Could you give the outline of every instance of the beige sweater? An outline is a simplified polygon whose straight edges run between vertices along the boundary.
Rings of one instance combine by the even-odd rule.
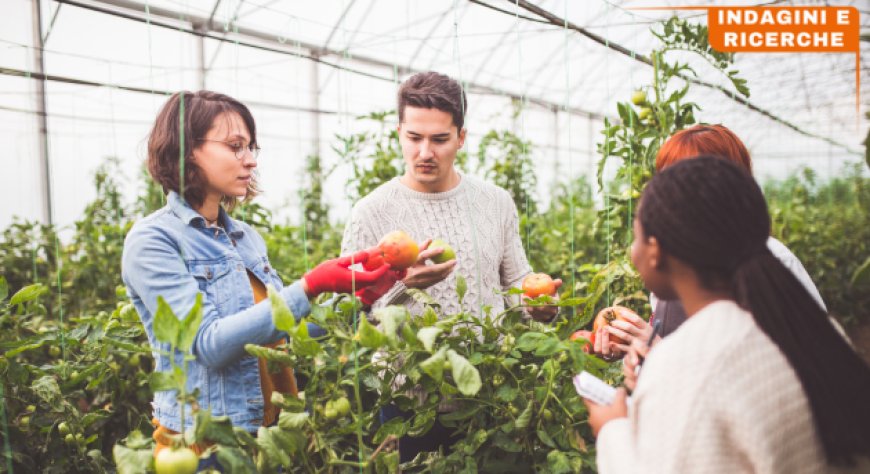
[[[454,314],[460,311],[456,290],[456,276],[461,275],[467,280],[467,289],[464,308],[477,314],[482,306],[491,306],[494,315],[504,309],[505,299],[494,292],[520,286],[523,277],[531,271],[520,239],[517,209],[507,191],[471,176],[461,175],[460,185],[450,190],[440,193],[423,193],[412,190],[395,178],[379,187],[354,206],[343,236],[342,255],[376,246],[383,235],[395,230],[403,230],[420,243],[427,239],[441,238],[452,246],[457,256],[457,265],[448,278],[424,290],[441,305],[444,314]],[[415,315],[422,310],[421,305],[407,295],[405,285],[399,282],[375,304],[375,308],[393,304],[405,305]]]
[[[751,315],[730,301],[720,301],[709,305],[688,320],[673,334],[656,345],[643,366],[628,417],[609,422],[602,428],[597,441],[598,470],[602,473],[780,473],[787,474],[835,472],[825,465],[822,448],[815,432],[807,399],[795,373],[780,350],[756,325]],[[867,472],[869,465],[865,463],[856,470],[842,472]]]

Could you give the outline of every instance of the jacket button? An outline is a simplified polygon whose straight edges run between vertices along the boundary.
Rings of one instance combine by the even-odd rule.
[[[267,273],[271,272],[269,271],[271,270],[269,265],[266,265],[264,268],[264,272]]]
[[[206,277],[207,279],[211,279],[213,275],[211,269],[209,268],[207,269],[206,270]]]

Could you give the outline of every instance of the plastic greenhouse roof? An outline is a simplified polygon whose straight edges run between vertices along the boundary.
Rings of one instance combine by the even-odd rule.
[[[76,184],[54,182],[58,222],[69,222],[77,216],[91,192],[87,176],[105,155],[119,156],[131,179],[144,156],[144,138],[163,97],[147,92],[200,88],[199,57],[204,58],[206,87],[226,92],[250,104],[272,153],[265,149],[260,162],[267,206],[274,208],[292,207],[299,183],[300,155],[319,151],[327,162],[337,160],[334,135],[356,131],[362,126],[355,116],[393,108],[396,85],[414,71],[437,70],[462,80],[469,93],[470,151],[488,128],[509,128],[536,144],[535,156],[543,165],[538,187],[543,201],[549,184],[570,174],[589,174],[595,160],[594,146],[603,116],[614,116],[616,103],[652,81],[652,67],[561,25],[555,25],[519,0],[335,0],[314,2],[298,0],[46,0],[42,3],[43,29],[50,32],[45,47],[45,73],[95,83],[91,86],[49,80],[46,87],[53,180],[72,175]],[[807,165],[823,176],[840,174],[843,165],[860,161],[867,127],[870,51],[862,41],[860,117],[856,112],[855,56],[851,54],[737,54],[735,64],[751,90],[750,102],[775,118],[751,110],[716,89],[694,85],[689,97],[702,107],[699,120],[731,126],[751,148],[758,175],[779,177]],[[529,4],[644,56],[659,44],[649,30],[673,14],[705,23],[704,13],[631,10],[643,6],[732,5],[736,2],[704,2],[689,0],[538,0]],[[18,178],[4,178],[3,186],[26,194],[35,150],[32,81],[0,75],[0,139],[14,137]],[[5,1],[0,26],[0,68],[33,72],[30,1]],[[734,89],[705,62],[686,56],[703,80]],[[846,0],[827,4],[858,7],[863,31],[870,27],[870,0]],[[6,224],[12,214],[38,215],[27,208],[0,212],[0,224]],[[193,29],[207,32],[200,55]],[[350,205],[336,196],[337,218]],[[515,115],[516,100],[528,102],[522,113]],[[340,169],[331,179],[341,188],[344,179]],[[795,5],[809,3],[773,1],[760,4]]]

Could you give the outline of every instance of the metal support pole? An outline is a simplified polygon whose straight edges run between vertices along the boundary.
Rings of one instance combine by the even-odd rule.
[[[560,177],[560,162],[562,153],[562,149],[560,141],[559,118],[559,108],[555,106],[551,108],[553,116],[553,143],[555,151],[555,157],[553,169],[553,179],[551,189],[557,189]],[[571,185],[571,180],[574,176],[569,176],[568,184]],[[570,160],[570,149],[566,155]]]
[[[204,43],[205,39],[203,35],[197,35],[196,40],[199,68],[198,74],[199,84],[199,90],[206,90],[206,82],[207,70],[205,60],[205,47]]]
[[[32,0],[32,30],[35,71],[40,77],[35,81],[36,87],[36,114],[38,126],[39,168],[40,190],[43,198],[42,207],[42,222],[49,225],[53,225],[53,217],[50,176],[50,167],[48,149],[48,131],[46,109],[45,86],[42,22],[41,15],[41,0]]]
[[[313,110],[319,110],[320,105],[319,100],[320,87],[319,82],[319,62],[315,60],[310,62],[311,66],[310,77],[310,100],[309,107]],[[314,113],[310,119],[311,123],[311,134],[312,138],[311,149],[311,155],[321,157],[320,152],[320,114]],[[319,58],[319,54],[312,52],[312,57]]]

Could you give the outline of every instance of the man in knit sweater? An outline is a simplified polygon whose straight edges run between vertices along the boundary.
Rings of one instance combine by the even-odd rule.
[[[466,278],[468,288],[464,301],[464,308],[480,315],[483,308],[490,306],[494,315],[505,309],[505,298],[496,292],[520,286],[524,277],[531,272],[520,238],[517,209],[509,193],[501,188],[458,172],[454,166],[455,159],[465,140],[464,116],[467,105],[465,94],[458,82],[442,74],[428,72],[414,75],[401,85],[398,96],[399,136],[405,163],[405,174],[380,186],[354,206],[343,237],[342,254],[373,247],[390,231],[403,230],[423,245],[417,264],[408,269],[407,275],[374,304],[375,308],[395,304],[407,306],[413,314],[418,314],[423,307],[406,293],[409,288],[423,289],[440,304],[444,314],[454,314],[460,311],[456,285],[457,274]],[[430,241],[437,238],[444,240],[456,251],[456,258],[440,264],[426,262],[441,252],[442,248],[427,248]],[[537,320],[551,320],[556,312],[554,307],[529,307],[528,313]]]
[[[467,291],[463,303],[464,309],[480,315],[487,306],[495,315],[505,309],[505,298],[497,292],[520,286],[524,277],[532,272],[520,240],[517,209],[510,195],[504,189],[458,172],[453,165],[465,139],[464,117],[467,106],[465,94],[458,82],[442,74],[428,72],[414,75],[401,85],[398,96],[399,136],[405,163],[405,174],[382,185],[355,204],[343,236],[342,254],[373,248],[386,233],[401,229],[422,244],[418,262],[407,270],[407,275],[373,304],[374,308],[390,305],[404,305],[415,315],[422,311],[422,305],[408,295],[407,289],[412,288],[424,290],[439,303],[444,314],[455,314],[461,310],[456,289],[457,275],[462,275],[467,282]],[[451,430],[436,422],[430,431],[420,438],[404,437],[399,442],[400,462],[410,462],[420,451],[432,451],[452,445]],[[456,258],[443,263],[426,263],[429,259],[443,252],[442,248],[428,248],[431,239],[441,238],[455,250]],[[535,319],[549,321],[556,315],[556,307],[530,307],[526,310]],[[389,406],[381,414],[382,421],[398,416],[408,416]]]

